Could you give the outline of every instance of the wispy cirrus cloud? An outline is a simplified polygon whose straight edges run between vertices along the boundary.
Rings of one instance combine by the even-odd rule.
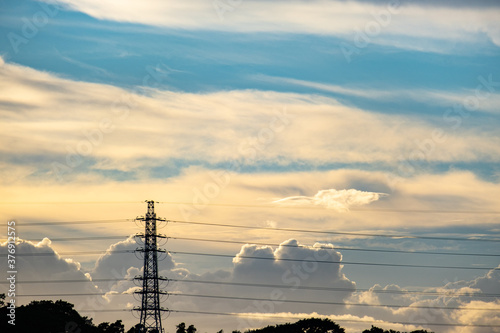
[[[266,32],[323,34],[345,37],[353,35],[358,29],[363,29],[368,22],[382,21],[380,37],[388,35],[395,39],[393,46],[398,47],[425,48],[426,43],[415,42],[420,46],[401,44],[399,36],[407,36],[435,40],[451,40],[477,44],[479,36],[484,36],[491,42],[500,45],[500,28],[498,22],[499,7],[490,2],[473,5],[469,1],[468,12],[464,11],[462,6],[451,5],[451,2],[441,1],[432,5],[429,0],[425,4],[407,3],[403,1],[394,3],[365,1],[281,1],[265,2],[254,0],[247,0],[238,5],[219,5],[218,11],[211,1],[196,0],[180,4],[174,1],[158,1],[154,0],[138,2],[126,1],[118,5],[112,1],[81,0],[59,0],[58,2],[73,10],[80,11],[99,19],[136,23],[170,28],[193,29],[239,32]],[[377,38],[371,41],[377,44]],[[382,43],[389,43],[386,38]]]
[[[338,95],[358,97],[372,100],[383,101],[393,101],[402,99],[447,108],[453,105],[470,103],[469,99],[474,97],[477,101],[473,106],[475,111],[481,111],[494,114],[500,113],[498,106],[500,101],[500,95],[498,92],[499,83],[496,78],[491,75],[484,77],[480,75],[477,78],[478,85],[476,89],[462,89],[458,91],[452,91],[428,90],[412,88],[403,89],[399,88],[389,89],[383,89],[342,86],[321,82],[317,82],[285,77],[270,76],[262,74],[257,74],[250,77],[254,80],[284,85],[290,85],[309,88]]]
[[[67,164],[69,158],[81,160],[77,167],[71,167],[71,173],[82,171],[118,170],[122,172],[132,172],[141,168],[162,167],[170,161],[193,162],[209,165],[231,161],[241,161],[246,166],[269,164],[289,165],[298,161],[311,165],[331,163],[376,163],[381,169],[398,163],[400,156],[410,156],[423,142],[431,137],[435,127],[422,119],[403,115],[386,115],[344,105],[335,99],[317,95],[249,90],[222,91],[203,94],[188,93],[142,88],[130,91],[109,85],[73,81],[48,73],[6,62],[0,69],[0,102],[4,106],[1,138],[5,144],[0,149],[4,155],[4,164],[16,160],[18,165],[28,166],[31,173],[50,177],[53,162]],[[448,130],[445,143],[435,143],[425,157],[425,162],[465,162],[496,161],[500,155],[498,132],[486,127],[478,128],[464,123],[459,132]],[[269,126],[279,127],[282,131],[273,134],[272,140],[262,135]],[[359,89],[358,95],[372,93]],[[22,153],[24,162],[14,158]]]

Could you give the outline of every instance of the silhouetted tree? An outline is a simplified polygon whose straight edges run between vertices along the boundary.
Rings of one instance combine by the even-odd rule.
[[[311,319],[304,319],[292,324],[290,323],[279,325],[273,326],[269,326],[261,329],[253,330],[248,331],[248,333],[301,333],[305,332],[310,333],[344,333],[344,329],[335,323],[328,319],[309,318]]]
[[[130,328],[127,332],[128,333],[143,333],[144,331],[144,326],[141,324],[136,324],[136,325]]]
[[[362,332],[363,333],[384,333],[384,330],[378,327],[376,327],[372,325],[370,330],[367,329]]]
[[[391,329],[389,330],[385,330],[383,329],[372,325],[371,329],[369,330],[367,329],[362,332],[363,333],[401,333],[400,331],[396,331]],[[411,333],[432,333],[434,332],[429,332],[426,330],[415,330],[410,332]]]
[[[184,322],[181,323],[175,327],[177,328],[176,333],[186,333],[186,331],[185,326],[186,326]]]
[[[74,309],[74,305],[65,301],[59,300],[55,302],[50,300],[43,300],[41,301],[33,301],[27,305],[24,305],[16,308],[16,312],[15,331],[19,333],[30,332],[62,332],[99,333],[98,329],[93,324],[91,319],[82,316]],[[0,320],[0,332],[7,332],[12,331],[12,325],[8,324],[6,320]],[[8,308],[4,307],[0,309],[0,318],[6,318]]]
[[[194,333],[198,330],[193,326],[195,325],[190,325],[187,330],[187,333]]]
[[[100,332],[107,333],[124,333],[124,325],[123,325],[121,320],[117,320],[116,322],[111,324],[107,322],[104,322],[98,325],[97,328],[98,328]]]

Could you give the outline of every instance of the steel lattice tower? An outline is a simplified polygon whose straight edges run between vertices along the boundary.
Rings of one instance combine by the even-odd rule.
[[[168,294],[161,290],[159,281],[166,281],[167,279],[158,276],[158,252],[165,253],[166,251],[157,247],[157,239],[166,237],[167,236],[157,234],[157,221],[165,221],[165,219],[157,218],[154,209],[154,201],[146,201],[148,205],[147,213],[145,217],[137,217],[136,220],[143,221],[145,225],[145,233],[136,235],[143,239],[144,244],[144,248],[138,248],[137,251],[143,253],[144,257],[143,276],[136,277],[137,280],[142,282],[142,290],[135,293],[142,295],[142,302],[141,307],[133,309],[140,312],[140,322],[143,332],[148,333],[163,333],[161,318],[162,312],[169,311],[161,307],[160,302],[160,296]]]

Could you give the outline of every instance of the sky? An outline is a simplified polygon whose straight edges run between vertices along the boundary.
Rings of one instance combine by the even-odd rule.
[[[130,293],[137,289],[132,281],[98,281],[102,279],[130,279],[142,273],[142,261],[129,252],[141,246],[132,236],[143,229],[133,218],[146,214],[146,200],[154,200],[157,215],[171,221],[159,231],[170,238],[161,246],[170,252],[159,265],[160,275],[173,279],[164,289],[172,294],[161,305],[172,310],[232,314],[228,315],[171,312],[163,323],[168,333],[180,322],[192,323],[202,332],[243,330],[315,316],[329,318],[353,333],[375,326],[408,331],[419,328],[448,333],[500,332],[500,22],[499,1],[348,1],[334,0],[290,1],[228,0],[158,1],[62,0],[54,1],[0,0],[0,220],[5,221],[0,252],[6,258],[7,221],[16,221],[17,250],[18,256],[18,305],[37,299],[66,299],[97,323],[122,319],[128,328],[139,321],[128,311],[107,312],[102,310],[129,310],[140,304]],[[21,283],[25,281],[76,280],[81,283]],[[59,297],[54,294],[85,294]]]

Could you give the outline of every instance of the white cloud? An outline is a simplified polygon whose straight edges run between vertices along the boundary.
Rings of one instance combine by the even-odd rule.
[[[464,305],[461,310],[455,311],[452,315],[452,320],[457,323],[465,325],[491,325],[500,326],[500,300],[490,301],[491,302],[475,300],[477,301],[472,301]],[[477,327],[475,328],[472,327],[463,329],[457,329],[451,332],[477,333],[500,332],[500,327]],[[481,311],[473,310],[476,308],[490,309]]]
[[[356,292],[356,284],[342,273],[342,256],[332,244],[316,244],[309,246],[300,243],[293,238],[282,242],[277,248],[245,244],[233,258],[233,266],[227,270],[218,270],[214,267],[202,274],[192,274],[185,268],[179,268],[170,257],[170,264],[162,265],[160,274],[175,279],[213,281],[219,284],[171,282],[166,288],[173,294],[162,306],[180,310],[209,310],[215,312],[230,312],[253,315],[251,319],[245,316],[235,319],[227,318],[222,322],[219,317],[208,318],[193,318],[192,322],[198,327],[217,327],[224,322],[225,327],[239,328],[260,327],[271,323],[269,316],[282,316],[291,318],[312,316],[332,319],[352,332],[368,328],[367,322],[386,329],[411,330],[419,328],[428,328],[448,333],[466,332],[471,333],[498,332],[475,327],[459,328],[440,326],[433,327],[430,323],[483,324],[499,325],[500,321],[498,314],[500,307],[498,299],[489,298],[430,296],[403,293],[408,289],[396,285],[374,286],[367,292]],[[70,279],[90,281],[82,284],[47,284],[19,285],[21,293],[43,293],[48,294],[105,292],[106,296],[70,297],[63,298],[75,304],[77,309],[92,309],[94,313],[84,313],[95,318],[95,322],[112,321],[114,316],[99,310],[130,307],[138,304],[132,297],[119,295],[132,292],[137,289],[132,281],[114,281],[96,286],[81,268],[78,262],[61,258],[53,249],[48,238],[36,244],[25,241],[18,243],[19,253],[50,253],[50,256],[18,256],[19,266],[23,280]],[[133,261],[123,259],[123,254],[112,252],[136,246],[128,239],[111,245],[108,249],[96,262],[96,268],[90,274],[94,278],[130,279],[142,272]],[[464,281],[447,284],[444,288],[427,289],[438,291],[452,290],[458,293],[468,291],[489,293],[498,291],[499,276],[498,270],[493,270],[482,276],[470,281]],[[286,303],[281,300],[289,300],[378,304],[382,307],[369,307]],[[263,301],[252,301],[188,297],[194,295],[233,296],[255,298]],[[223,284],[223,282],[235,283],[268,284],[277,286],[272,288],[245,287],[240,285]],[[332,292],[299,289],[308,286],[320,286],[339,290]],[[396,325],[390,322],[419,322],[424,326]],[[127,326],[133,325],[137,320],[131,317],[123,317]],[[0,255],[6,255],[6,242],[0,245]],[[431,307],[456,307],[456,310],[436,309]],[[173,314],[173,318],[183,320],[182,314]],[[269,261],[247,257],[267,257]],[[331,261],[340,263],[323,264],[319,261]],[[382,305],[398,305],[406,307],[386,307]],[[362,322],[353,324],[352,320]]]
[[[401,89],[397,88],[389,90],[359,88],[335,85],[324,83],[281,77],[276,77],[261,74],[251,76],[251,78],[256,80],[281,84],[287,84],[310,88],[342,95],[360,97],[380,101],[392,101],[400,99],[405,99],[436,106],[442,107],[441,113],[436,115],[442,117],[445,113],[455,105],[461,105],[463,110],[464,114],[471,114],[477,111],[481,111],[496,114],[500,113],[498,107],[500,99],[500,94],[496,92],[494,86],[498,85],[496,78],[491,75],[486,77],[480,76],[477,77],[478,90],[470,89],[465,89],[461,91],[442,91],[418,89]],[[486,82],[488,86],[483,83]]]
[[[486,275],[482,276],[470,281],[463,281],[451,282],[447,284],[443,287],[443,291],[447,291],[451,290],[455,291],[459,293],[478,293],[493,294],[497,294],[500,289],[500,265],[495,269],[489,271]],[[466,299],[478,300],[482,300],[485,298],[477,297],[467,297]]]
[[[58,0],[59,3],[97,18],[172,28],[213,30],[237,32],[259,32],[304,33],[342,36],[354,40],[357,31],[361,31],[372,43],[388,43],[384,36],[390,36],[394,46],[426,49],[427,40],[476,42],[478,37],[484,36],[497,45],[499,40],[498,7],[471,7],[466,10],[462,7],[442,6],[429,7],[395,2],[395,6],[390,7],[388,3],[363,3],[352,1],[329,1],[325,0],[307,1],[280,1],[266,2],[254,0],[247,0],[230,5],[219,2],[196,0],[180,4],[174,1],[164,1],[152,0],[139,2],[123,1],[118,5],[112,1],[82,0]],[[405,37],[419,37],[423,42],[415,41],[411,44],[403,43]],[[437,43],[432,43],[431,52],[436,48]],[[400,8],[397,3],[403,4]]]
[[[170,161],[194,162],[211,164],[233,162],[235,168],[261,164],[286,165],[298,162],[313,165],[329,163],[375,163],[381,167],[399,166],[401,159],[414,163],[459,161],[463,162],[496,161],[500,155],[499,134],[491,127],[471,127],[464,119],[458,131],[445,121],[442,129],[438,129],[423,120],[409,116],[380,114],[343,105],[334,99],[314,95],[245,90],[199,94],[152,90],[139,90],[132,92],[107,85],[72,81],[24,67],[6,63],[0,70],[0,101],[7,104],[0,130],[3,144],[0,150],[8,160],[23,153],[26,167],[20,168],[17,177],[35,174],[42,179],[63,177],[77,177],[80,171],[98,174],[106,169],[132,172],[139,177],[148,177],[152,167],[168,167]],[[12,173],[18,166],[3,165],[0,172]],[[442,136],[436,142],[435,130],[442,130]]]
[[[214,264],[205,272],[200,274],[190,273],[191,268],[196,270],[196,265],[182,265],[182,257],[176,258],[176,263],[171,256],[165,261],[159,262],[159,275],[188,282],[172,282],[161,287],[171,293],[170,298],[162,303],[163,307],[181,310],[228,312],[257,312],[265,314],[284,311],[300,312],[304,305],[291,303],[280,302],[287,299],[323,301],[331,301],[330,295],[321,291],[303,290],[299,287],[322,285],[327,288],[340,288],[335,293],[335,301],[341,301],[350,296],[355,289],[355,283],[347,278],[342,271],[342,255],[330,244],[315,244],[311,246],[304,245],[293,239],[284,241],[276,248],[249,244],[242,246],[239,252],[234,255],[232,268],[225,270],[218,270]],[[108,249],[97,261],[95,267],[90,273],[93,279],[101,278],[114,279],[130,279],[142,273],[142,265],[138,266],[136,261],[130,259],[133,254],[116,253],[112,251],[134,248],[134,242],[129,239],[111,245]],[[103,302],[95,304],[84,303],[87,309],[96,309],[95,315],[100,321],[107,320],[105,315],[99,313],[99,309],[116,308],[125,308],[130,303],[138,305],[132,296],[120,296],[119,294],[132,292],[138,288],[133,281],[115,281],[95,282],[106,295]],[[251,301],[211,298],[189,297],[194,295],[232,296],[256,298],[263,301]],[[217,326],[220,320],[215,318],[210,320],[192,319],[197,327]],[[307,308],[318,313],[328,314],[331,308],[319,305],[309,304]],[[267,288],[246,287],[230,283],[272,284],[280,287]],[[232,319],[229,325],[235,328],[243,322]],[[193,280],[212,281],[217,284],[203,283],[188,283]],[[127,325],[132,325],[131,318],[124,318]],[[246,257],[262,257],[271,259],[241,258]],[[318,261],[333,261],[333,263],[322,263]],[[244,321],[243,325],[249,325],[249,321]],[[256,325],[256,320],[250,321]]]
[[[329,209],[333,209],[342,212],[349,211],[349,207],[367,205],[375,201],[377,201],[386,194],[362,191],[354,189],[347,189],[340,190],[330,189],[320,191],[312,197],[304,196],[294,196],[280,199],[272,202],[280,205],[293,206],[321,206]]]
[[[82,268],[79,262],[71,258],[61,256],[53,249],[52,244],[49,238],[44,238],[41,242],[35,243],[20,239],[16,246],[16,252],[15,257],[17,274],[16,295],[17,305],[26,304],[33,300],[51,299],[55,300],[63,298],[69,301],[80,308],[84,307],[88,300],[106,303],[100,296],[90,296],[86,298],[69,296],[64,298],[60,296],[24,297],[22,295],[47,295],[90,293],[96,293],[100,291],[96,284],[92,282],[90,278]],[[69,280],[87,281],[88,282],[70,283],[19,283],[19,281],[34,281]],[[7,242],[0,243],[0,257],[7,258]],[[6,281],[7,275],[7,270],[1,270],[0,277],[2,281]]]
[[[355,290],[355,284],[345,277],[341,270],[343,266],[339,263],[343,260],[340,252],[335,251],[333,245],[329,244],[321,244],[317,243],[312,246],[303,245],[293,238],[283,242],[275,249],[269,246],[260,246],[249,244],[243,246],[240,251],[233,259],[234,266],[233,271],[234,280],[239,281],[259,281],[269,283],[275,283],[288,285],[289,289],[293,290],[297,287],[303,285],[309,285],[342,286],[348,289]],[[329,261],[334,263],[325,264],[319,263],[322,261]],[[255,259],[251,257],[259,257],[269,259]],[[300,260],[297,262],[292,260]],[[345,294],[349,294],[348,290]]]
[[[348,301],[356,303],[403,306],[404,307],[367,307],[361,308],[353,306],[349,307],[351,315],[359,315],[363,314],[389,322],[402,322],[400,321],[426,323],[432,330],[451,333],[473,333],[499,332],[499,328],[491,327],[454,327],[453,324],[464,325],[498,325],[500,321],[498,310],[500,306],[500,299],[496,298],[476,296],[462,296],[469,293],[483,293],[490,294],[498,293],[498,285],[500,281],[498,269],[490,271],[485,275],[470,281],[462,281],[449,283],[441,288],[429,288],[424,291],[431,292],[445,293],[449,295],[429,295],[406,293],[410,290],[396,285],[388,285],[383,288],[379,285],[372,286],[369,291],[354,293]],[[451,326],[433,326],[432,323],[443,324]],[[399,293],[387,293],[383,291],[395,290]],[[449,296],[454,293],[463,295],[461,296]]]

